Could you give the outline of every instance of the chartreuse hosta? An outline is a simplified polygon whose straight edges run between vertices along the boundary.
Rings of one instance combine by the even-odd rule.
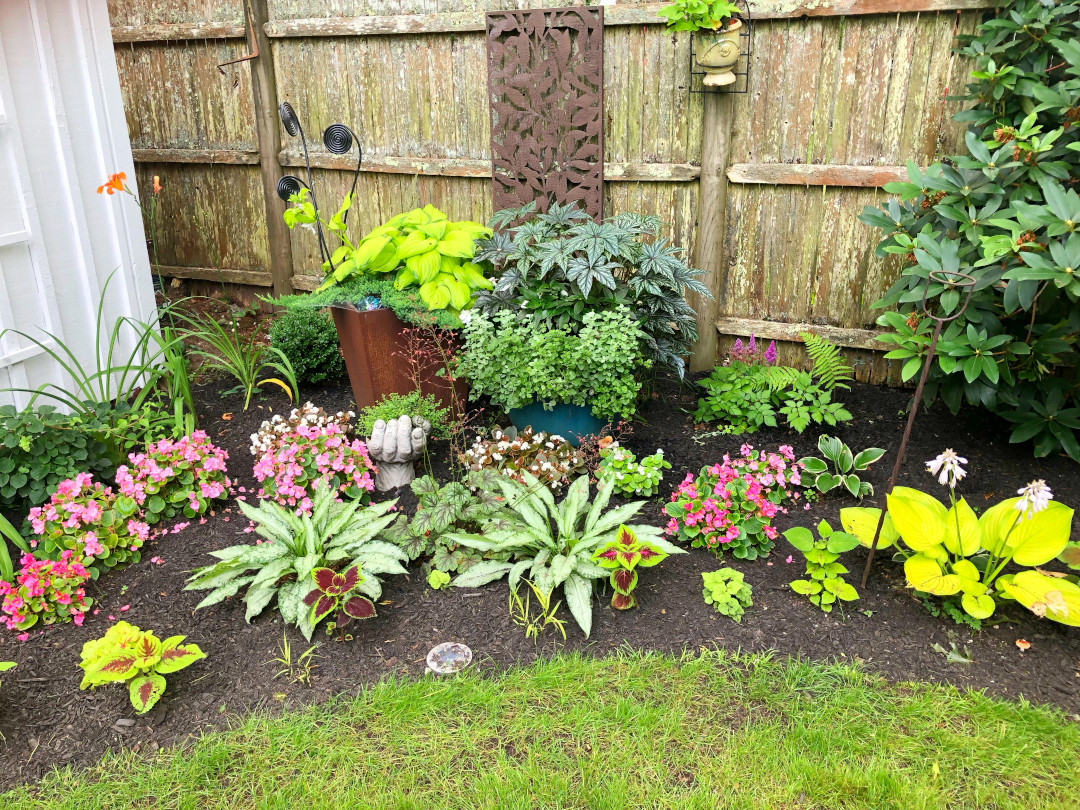
[[[196,608],[203,608],[220,602],[246,587],[247,621],[260,614],[276,596],[278,609],[286,623],[296,624],[309,641],[317,621],[327,614],[313,610],[314,602],[304,601],[319,585],[312,575],[319,568],[356,568],[357,581],[346,592],[350,597],[354,592],[376,602],[381,596],[380,575],[406,573],[407,555],[398,546],[375,538],[398,516],[390,510],[397,501],[389,501],[362,508],[359,501],[338,502],[325,482],[320,482],[316,489],[311,516],[299,515],[271,501],[262,500],[257,507],[239,501],[240,510],[255,524],[255,531],[268,542],[255,545],[242,544],[210,553],[219,562],[194,570],[186,589],[211,591]]]
[[[993,616],[999,598],[1014,599],[1038,615],[1067,625],[1080,626],[1080,588],[1071,578],[1034,568],[1050,562],[1067,548],[1074,510],[1052,500],[1050,489],[1043,481],[1035,481],[1018,491],[1020,496],[1001,501],[978,517],[965,499],[956,497],[955,485],[963,476],[962,459],[948,451],[927,465],[950,489],[950,506],[918,490],[897,486],[887,498],[887,514],[878,544],[880,548],[895,547],[903,559],[907,584],[917,591],[956,600],[967,614],[979,620]],[[871,542],[880,514],[879,509],[851,508],[840,510],[844,529],[868,546]],[[1004,573],[1010,563],[1026,569]]]
[[[79,689],[85,689],[117,682],[127,684],[132,705],[138,714],[148,712],[164,693],[166,686],[164,675],[176,672],[206,657],[196,644],[184,644],[185,637],[178,635],[161,640],[151,631],[146,631],[121,620],[108,629],[103,637],[85,642],[82,650],[80,666],[85,672]]]
[[[332,254],[330,263],[324,263],[323,270],[327,276],[320,290],[359,276],[396,273],[394,285],[398,290],[416,286],[421,299],[429,309],[451,309],[457,311],[467,308],[477,290],[493,288],[480,266],[472,262],[476,250],[474,240],[491,236],[492,230],[472,221],[451,222],[445,213],[430,205],[397,215],[370,232],[354,245],[347,236],[344,217],[354,201],[352,195],[346,195],[343,206],[324,226],[343,243]],[[288,227],[314,224],[316,214],[305,188],[291,199],[292,207],[284,213]]]
[[[528,473],[523,473],[525,485],[503,478],[497,482],[507,501],[507,510],[484,523],[481,534],[452,533],[446,536],[447,540],[484,552],[488,558],[456,577],[452,584],[459,587],[478,587],[508,575],[511,591],[525,577],[546,595],[561,585],[568,608],[586,637],[590,635],[592,622],[591,601],[596,580],[607,578],[610,572],[593,561],[593,554],[615,539],[621,527],[640,510],[645,502],[634,502],[607,509],[615,484],[610,480],[600,485],[595,499],[590,504],[588,476],[581,476],[568,488],[565,498],[557,504],[549,489]],[[642,525],[629,526],[638,540],[665,554],[680,554],[686,552],[662,539],[660,528]]]

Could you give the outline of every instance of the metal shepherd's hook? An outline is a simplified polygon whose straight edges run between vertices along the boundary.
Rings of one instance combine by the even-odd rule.
[[[976,279],[970,275],[956,271],[937,270],[930,272],[920,305],[923,312],[935,324],[928,350],[914,395],[914,399],[885,494],[886,504],[882,506],[876,528],[862,576],[860,587],[865,588],[887,512],[887,498],[894,488],[896,483],[916,417],[929,371],[934,361],[938,341],[944,325],[957,319],[962,315],[968,306]],[[930,286],[935,283],[940,284],[947,288],[963,290],[963,303],[955,313],[947,317],[933,316],[927,306],[927,296]]]

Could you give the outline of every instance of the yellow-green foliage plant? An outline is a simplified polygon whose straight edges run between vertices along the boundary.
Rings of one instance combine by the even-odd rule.
[[[417,286],[421,299],[429,310],[448,309],[457,312],[470,307],[476,290],[492,288],[492,282],[486,278],[481,267],[472,262],[476,250],[474,239],[491,237],[491,230],[474,221],[450,221],[446,214],[430,204],[398,215],[371,231],[355,244],[348,238],[344,219],[353,201],[352,195],[347,195],[341,209],[323,225],[343,243],[331,254],[331,262],[322,264],[326,279],[318,289],[322,290],[358,277],[396,273],[394,287],[399,290]],[[289,227],[314,223],[316,215],[305,188],[291,199],[292,205],[285,213],[285,220]]]
[[[121,620],[108,629],[103,637],[87,641],[83,646],[80,665],[85,672],[79,689],[85,689],[117,682],[128,685],[130,701],[137,713],[144,714],[152,708],[164,693],[166,686],[164,675],[176,672],[206,657],[197,644],[183,644],[185,637],[178,635],[160,641],[152,631],[146,631]]]
[[[1054,500],[1046,481],[1034,481],[1018,491],[1019,497],[1005,499],[978,516],[964,498],[955,495],[956,485],[966,473],[961,465],[967,461],[948,450],[926,465],[949,488],[950,506],[928,494],[912,488],[896,487],[887,499],[887,515],[877,547],[894,547],[903,559],[907,585],[919,592],[958,601],[964,612],[978,620],[989,619],[997,608],[997,599],[1014,599],[1040,616],[1071,626],[1080,626],[1080,586],[1064,575],[1057,575],[1037,569],[1062,553],[1068,544],[1074,510]],[[849,508],[840,511],[844,530],[869,547],[880,515],[879,509]],[[1025,569],[1004,574],[1010,562]]]

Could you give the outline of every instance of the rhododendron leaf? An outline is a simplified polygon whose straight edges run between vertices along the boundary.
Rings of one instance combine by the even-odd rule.
[[[144,714],[151,709],[165,692],[166,684],[165,678],[158,674],[152,673],[134,678],[129,685],[129,694],[131,703],[138,714]]]
[[[352,596],[344,602],[342,609],[345,614],[353,619],[367,619],[376,616],[376,612],[374,604],[367,598],[360,596]]]
[[[925,554],[914,554],[905,561],[904,567],[906,579],[910,586],[917,590],[941,596],[955,594],[961,590],[961,578],[954,574],[945,574],[939,561]]]
[[[1068,580],[1049,576],[1033,570],[1025,570],[1014,575],[1001,577],[997,581],[998,586],[1008,595],[1038,615],[1069,626],[1080,627],[1080,587]]]
[[[896,487],[887,497],[888,512],[897,531],[908,547],[917,552],[941,543],[945,533],[945,523],[947,512],[943,504],[935,498],[918,490],[905,487]]]
[[[154,670],[161,674],[168,674],[183,669],[199,660],[206,658],[206,654],[195,644],[183,644],[185,636],[174,636],[163,641],[161,659]]]
[[[324,592],[329,592],[334,585],[334,579],[337,573],[329,568],[321,567],[312,570],[312,576],[318,589]]]
[[[946,517],[942,542],[949,551],[956,555],[967,557],[977,552],[981,547],[981,532],[978,518],[965,499],[961,498],[954,507],[950,507]],[[959,538],[956,534],[959,529]]]

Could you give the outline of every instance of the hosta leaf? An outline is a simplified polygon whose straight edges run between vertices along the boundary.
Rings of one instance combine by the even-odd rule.
[[[880,517],[881,509],[858,507],[848,507],[840,510],[841,523],[844,531],[856,537],[863,546],[870,547]],[[887,548],[895,544],[899,537],[890,516],[886,514],[878,542],[877,548]]]
[[[1013,553],[1013,561],[1022,566],[1035,566],[1047,563],[1065,550],[1070,536],[1073,510],[1058,501],[1050,501],[1044,510],[1027,517],[1021,517],[1015,507],[1020,499],[1012,497],[987,510],[980,519],[983,547],[1002,557],[1002,551]]]
[[[909,585],[917,590],[941,596],[955,594],[961,590],[962,582],[958,575],[944,573],[938,560],[923,553],[914,554],[905,561],[904,566],[905,575]]]
[[[129,685],[129,695],[131,703],[138,714],[144,714],[152,708],[164,693],[166,688],[165,678],[158,674],[152,673],[134,678]]]
[[[961,597],[961,604],[964,610],[973,617],[981,620],[990,618],[993,614],[996,608],[996,603],[992,596],[987,594],[975,595],[964,593]]]
[[[954,507],[950,507],[947,513],[944,530],[943,544],[951,552],[959,556],[967,557],[977,552],[981,547],[981,532],[978,518],[965,499],[961,498]]]
[[[905,487],[896,487],[887,497],[888,512],[897,531],[908,547],[917,552],[941,544],[945,533],[946,508],[935,498],[918,490]]]
[[[1008,595],[1038,615],[1069,626],[1080,627],[1080,587],[1070,581],[1056,577],[1050,577],[1034,570],[1025,570],[1011,576],[1005,576],[998,579],[998,586]]]

